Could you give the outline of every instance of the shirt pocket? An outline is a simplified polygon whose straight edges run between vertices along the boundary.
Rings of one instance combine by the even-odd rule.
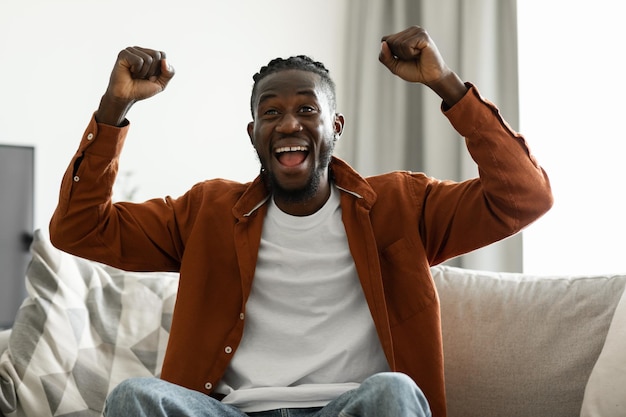
[[[405,321],[429,306],[436,301],[436,292],[433,281],[423,248],[416,246],[408,238],[403,238],[394,242],[382,251],[381,263],[385,295],[390,321],[392,327]]]

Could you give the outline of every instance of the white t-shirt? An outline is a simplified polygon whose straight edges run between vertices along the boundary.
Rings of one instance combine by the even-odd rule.
[[[342,222],[339,192],[333,184],[328,202],[317,212],[309,216],[292,216],[280,211],[271,198],[264,223],[257,265],[251,293],[246,305],[246,319],[243,338],[226,373],[215,391],[226,395],[222,402],[236,406],[246,413],[272,409],[323,406],[345,392],[356,387],[366,378],[375,373],[389,370],[355,268]]]

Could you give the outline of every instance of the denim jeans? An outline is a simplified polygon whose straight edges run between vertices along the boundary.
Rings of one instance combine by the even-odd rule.
[[[323,407],[309,408],[296,408],[272,410],[247,414],[232,406],[224,404],[217,400],[204,394],[155,378],[133,378],[123,382],[114,389],[106,400],[104,417],[183,417],[358,417],[432,417],[427,401],[422,392],[412,380],[404,374],[387,372],[374,375],[363,382],[359,388],[347,392]]]

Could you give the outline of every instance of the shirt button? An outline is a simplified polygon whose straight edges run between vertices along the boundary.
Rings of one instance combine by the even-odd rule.
[[[244,313],[240,313],[240,316],[239,316],[241,320],[244,320]]]
[[[74,176],[73,179],[75,182],[79,182],[80,179],[79,176]]]
[[[94,137],[93,133],[89,133],[87,136],[87,140],[92,140]]]
[[[229,354],[232,353],[232,347],[228,346],[226,346],[225,349],[225,353]]]
[[[211,390],[213,386],[211,382],[206,382],[204,386],[206,390]]]

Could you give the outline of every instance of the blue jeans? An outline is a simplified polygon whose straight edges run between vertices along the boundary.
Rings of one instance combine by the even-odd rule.
[[[432,417],[426,398],[413,380],[404,374],[387,372],[374,375],[363,382],[359,388],[347,392],[323,407],[309,408],[296,408],[273,410],[246,414],[235,407],[224,404],[217,400],[204,394],[155,378],[133,378],[123,382],[112,391],[106,401],[104,413],[104,417],[165,417],[169,416],[182,417],[355,417]]]

